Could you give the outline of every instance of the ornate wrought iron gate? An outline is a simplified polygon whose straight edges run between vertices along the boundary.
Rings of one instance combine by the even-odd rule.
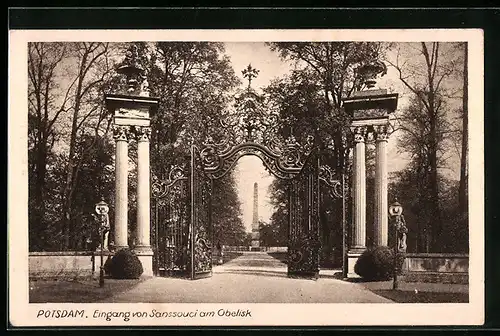
[[[156,242],[155,247],[155,275],[160,276],[175,276],[196,279],[211,276],[212,272],[212,236],[211,213],[211,197],[212,181],[204,171],[201,163],[199,150],[192,145],[189,165],[183,168],[176,166],[172,167],[167,180],[153,183],[154,215],[155,230],[153,234]]]
[[[212,181],[206,174],[203,168],[199,151],[196,146],[191,146],[191,153],[190,178],[190,189],[191,193],[190,202],[191,217],[190,226],[190,254],[189,267],[191,279],[196,279],[212,276],[212,246],[213,242],[212,235],[211,200]]]
[[[254,155],[259,157],[268,171],[272,172],[277,178],[289,181],[289,226],[288,249],[288,276],[294,277],[317,278],[319,271],[320,245],[319,226],[320,181],[326,182],[338,197],[343,197],[343,192],[337,192],[342,183],[334,177],[332,170],[327,166],[320,166],[317,150],[314,146],[314,137],[301,134],[302,142],[296,139],[292,131],[286,136],[280,130],[280,115],[264,106],[263,99],[249,86],[236,100],[236,112],[220,123],[225,131],[216,142],[211,135],[197,146],[191,145],[190,162],[183,168],[175,167],[171,170],[168,181],[154,183],[153,194],[156,200],[155,211],[155,236],[156,240],[155,267],[157,275],[171,276],[178,275],[192,279],[212,276],[212,225],[211,202],[212,180],[220,178],[227,174],[241,156]],[[209,128],[207,133],[213,135]]]
[[[212,228],[211,198],[213,177],[218,175],[209,175],[205,170],[201,153],[196,146],[191,146],[190,163],[183,168],[176,166],[172,168],[167,181],[153,183],[153,195],[155,202],[154,220],[155,228],[153,235],[155,239],[155,273],[159,276],[176,276],[194,279],[212,276],[212,247],[213,243]],[[343,198],[343,183],[339,180],[328,166],[321,165],[314,150],[304,161],[301,172],[294,172],[288,180],[288,212],[289,216],[288,237],[288,277],[318,278],[320,254],[319,217],[320,181],[326,183],[331,189],[331,194],[338,198]]]
[[[319,163],[316,155],[311,154],[307,160],[303,168],[302,172],[290,181],[288,194],[289,196],[289,202],[288,206],[289,212],[288,262],[288,277],[318,278],[319,270],[319,255],[320,251],[319,228],[319,174],[318,176]]]
[[[175,166],[170,169],[169,178],[165,181],[158,181],[153,183],[152,194],[154,201],[154,228],[153,237],[155,242],[154,247],[155,251],[154,256],[154,271],[157,276],[179,276],[184,277],[189,274],[188,264],[189,256],[188,244],[189,240],[190,213],[189,208],[189,180],[185,173],[185,169],[179,166]]]

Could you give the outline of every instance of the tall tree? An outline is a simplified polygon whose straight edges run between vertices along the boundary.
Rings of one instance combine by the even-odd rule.
[[[267,239],[268,246],[273,246],[271,243],[275,244],[274,246],[287,246],[288,242],[288,196],[287,191],[288,185],[287,181],[275,178],[269,187],[269,192],[271,204],[274,209],[274,211],[270,219],[270,223],[262,223],[266,225],[261,225],[261,239]]]
[[[437,42],[429,43],[423,42],[417,45],[406,45],[416,53],[413,58],[406,55],[404,62],[400,62],[398,49],[396,61],[391,63],[398,72],[400,80],[411,94],[410,104],[402,113],[398,119],[398,129],[402,131],[399,143],[400,147],[411,155],[412,162],[410,167],[418,177],[420,200],[423,212],[428,213],[418,220],[424,221],[423,234],[424,239],[418,247],[427,252],[438,247],[443,233],[443,224],[442,203],[440,199],[441,188],[439,169],[445,165],[446,158],[444,155],[447,149],[447,142],[452,132],[449,115],[451,111],[449,93],[451,87],[456,87],[452,77],[457,70],[457,62],[451,46]]]
[[[28,46],[28,118],[29,180],[30,208],[29,206],[30,237],[36,237],[45,225],[44,217],[45,211],[45,200],[47,168],[49,156],[58,138],[57,123],[67,110],[71,87],[63,87],[60,83],[60,70],[68,53],[67,47],[62,43],[30,42]],[[30,248],[37,248],[30,238]]]
[[[222,43],[200,42],[159,42],[148,46],[149,60],[148,80],[150,85],[152,96],[160,97],[160,105],[158,111],[152,118],[152,169],[158,177],[164,176],[169,165],[165,159],[168,158],[168,163],[178,163],[183,160],[192,141],[203,141],[208,134],[208,126],[213,126],[212,130],[216,133],[224,132],[218,125],[218,121],[225,112],[232,98],[230,94],[239,83],[230,64],[230,60],[224,53],[224,47]]]
[[[311,97],[319,112],[312,115],[308,112],[295,107],[295,113],[309,113],[305,117],[316,120],[310,121],[318,133],[318,140],[325,146],[331,144],[330,148],[333,152],[333,156],[329,164],[339,172],[344,172],[349,153],[345,137],[345,128],[349,123],[350,118],[342,108],[342,99],[349,96],[360,84],[360,79],[356,70],[360,65],[379,59],[384,55],[385,45],[380,43],[364,42],[319,42],[315,43],[289,42],[269,43],[272,50],[277,51],[283,60],[294,62],[295,70],[287,79],[302,89],[306,86],[314,86],[315,96]]]
[[[225,133],[220,123],[232,99],[231,94],[240,82],[234,73],[229,59],[224,53],[224,45],[220,43],[202,42],[160,42],[148,44],[140,44],[139,48],[146,64],[147,76],[152,95],[160,98],[159,110],[152,117],[151,157],[153,177],[160,179],[165,177],[172,164],[183,165],[188,163],[187,157],[190,144],[201,145],[208,135],[216,138]],[[222,244],[229,245],[239,244],[245,239],[245,231],[240,216],[240,207],[234,177],[229,174],[224,180],[214,182],[212,196],[212,204],[214,239]]]
[[[70,108],[72,112],[67,166],[65,183],[63,191],[63,210],[62,219],[65,238],[65,248],[72,248],[74,227],[74,222],[71,217],[75,188],[78,183],[78,176],[85,152],[91,150],[97,143],[85,141],[79,144],[86,143],[87,147],[82,147],[77,151],[79,143],[78,133],[85,134],[86,128],[90,126],[95,135],[94,140],[98,139],[101,123],[107,118],[107,113],[103,105],[103,89],[105,80],[112,70],[109,63],[109,44],[97,42],[81,42],[68,45],[73,49],[73,61],[76,69],[73,80],[75,88],[72,92]],[[96,119],[93,124],[89,125],[89,119]]]
[[[462,106],[461,117],[462,121],[461,140],[460,174],[459,195],[459,207],[463,217],[466,218],[468,211],[468,145],[468,47],[467,43],[463,43],[464,54],[463,71],[463,85]]]

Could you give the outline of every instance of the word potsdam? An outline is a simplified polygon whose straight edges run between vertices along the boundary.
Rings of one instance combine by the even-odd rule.
[[[37,314],[37,318],[67,318],[80,317],[84,317],[85,310],[68,310],[64,309],[44,310],[40,309]]]

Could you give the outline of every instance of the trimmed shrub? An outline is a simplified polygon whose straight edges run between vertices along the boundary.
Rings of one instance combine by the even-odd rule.
[[[111,259],[109,266],[109,271],[112,278],[117,279],[137,279],[141,276],[143,272],[143,268],[141,263],[139,259],[131,250],[127,249],[122,249],[117,252]]]
[[[355,265],[355,272],[364,279],[370,281],[379,281],[392,279],[393,274],[394,264],[394,254],[393,249],[385,246],[381,246],[369,249],[368,249],[360,256]],[[405,257],[402,253],[398,253],[398,261],[397,266],[398,274],[401,274],[403,262]]]

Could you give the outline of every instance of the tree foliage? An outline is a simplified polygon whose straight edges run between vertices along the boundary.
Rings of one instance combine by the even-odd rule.
[[[361,82],[356,69],[363,64],[377,60],[384,56],[386,45],[380,43],[356,42],[322,42],[316,43],[281,42],[269,44],[270,48],[278,53],[282,59],[294,63],[294,69],[290,74],[271,83],[265,91],[276,104],[283,120],[287,120],[291,126],[283,131],[292,133],[298,137],[314,134],[321,163],[326,164],[334,169],[340,180],[342,172],[348,178],[350,170],[351,141],[348,130],[350,118],[342,107],[342,99],[349,96],[354,90],[360,87]],[[323,259],[329,262],[338,257],[342,240],[342,201],[329,198],[322,201],[320,219]],[[271,223],[283,223],[287,221],[283,198],[286,193],[286,181],[273,183],[271,193],[278,206]]]
[[[132,44],[91,42],[51,43],[29,43],[28,76],[29,113],[28,117],[30,185],[29,212],[30,250],[64,250],[85,249],[88,241],[95,233],[92,218],[94,204],[103,198],[110,204],[110,222],[113,223],[113,181],[114,148],[110,133],[111,117],[104,105],[104,94],[114,92],[121,78],[116,72],[116,64],[122,60],[123,52]],[[138,47],[140,62],[145,70],[152,96],[160,97],[160,108],[152,117],[151,159],[153,178],[164,178],[173,164],[187,163],[186,158],[193,140],[205,138],[207,124],[217,124],[231,100],[231,92],[239,82],[220,43],[198,42],[166,42],[148,43],[133,43]],[[229,178],[220,191],[221,197],[213,202],[221,217],[228,218],[239,211],[233,178]],[[129,229],[133,231],[135,224],[135,170],[131,169],[129,179]],[[217,223],[226,232],[233,230],[232,239],[241,239],[240,221]],[[129,148],[131,168],[137,164],[134,153],[136,145],[131,141]],[[215,132],[223,132],[220,128],[214,127]]]
[[[223,245],[237,246],[244,245],[246,237],[245,227],[241,218],[242,214],[241,207],[236,188],[236,183],[234,178],[234,174],[227,174],[224,178],[214,181],[212,193],[212,220],[214,239],[214,243],[219,243]]]
[[[412,57],[406,55],[404,64],[397,59],[392,64],[398,72],[401,81],[409,92],[410,97],[408,106],[401,111],[397,119],[397,128],[400,132],[398,143],[401,152],[407,152],[410,156],[410,161],[405,171],[402,175],[400,190],[404,187],[414,188],[413,199],[408,200],[411,208],[419,214],[415,219],[419,225],[417,233],[418,241],[415,247],[418,251],[439,251],[443,249],[443,242],[448,234],[444,227],[450,227],[449,223],[450,219],[449,213],[445,213],[445,206],[457,203],[445,195],[449,195],[449,187],[444,176],[444,168],[449,167],[450,151],[454,135],[459,127],[452,116],[454,109],[454,97],[463,87],[456,77],[463,59],[459,57],[451,44],[446,44],[437,42],[427,43],[423,42],[412,47]],[[463,220],[455,223],[456,228],[465,224]],[[415,186],[405,185],[407,181],[413,181]],[[453,222],[458,218],[453,215]]]
[[[57,70],[61,69],[61,64],[67,52],[64,43],[29,43],[28,48],[28,135],[29,197],[29,207],[30,233],[35,236],[40,234],[48,219],[46,212],[47,184],[47,169],[50,154],[55,143],[58,139],[58,131],[55,125],[62,113],[66,112],[69,90],[63,92],[59,84],[60,78]]]
[[[200,42],[157,42],[144,48],[149,56],[148,79],[152,96],[160,97],[160,105],[158,111],[152,118],[152,127],[153,131],[151,141],[152,155],[151,159],[153,171],[158,177],[165,176],[170,164],[177,164],[183,161],[191,143],[198,141],[203,141],[208,134],[208,125],[212,125],[215,132],[223,132],[218,124],[232,98],[231,93],[239,82],[230,64],[229,58],[224,55],[224,47],[222,43]]]
[[[80,223],[71,217],[73,208],[72,204],[77,192],[85,193],[81,190],[76,191],[79,184],[79,176],[88,153],[96,150],[97,139],[106,135],[110,120],[102,104],[102,99],[110,71],[109,56],[111,51],[106,43],[72,43],[33,42],[28,45],[28,73],[29,83],[28,88],[29,106],[28,110],[29,166],[32,173],[29,177],[30,193],[30,209],[29,213],[30,229],[33,234],[30,247],[36,248],[47,243],[33,241],[38,239],[36,232],[46,231],[53,232],[51,240],[58,240],[59,249],[71,249],[80,244],[78,240],[69,238]],[[55,189],[61,194],[55,197],[52,188],[47,195],[47,186],[52,182],[56,183]],[[88,142],[87,133],[92,134],[93,141]],[[58,216],[49,215],[56,207]],[[58,161],[59,165],[54,167],[53,160]],[[50,201],[57,201],[57,206]]]

